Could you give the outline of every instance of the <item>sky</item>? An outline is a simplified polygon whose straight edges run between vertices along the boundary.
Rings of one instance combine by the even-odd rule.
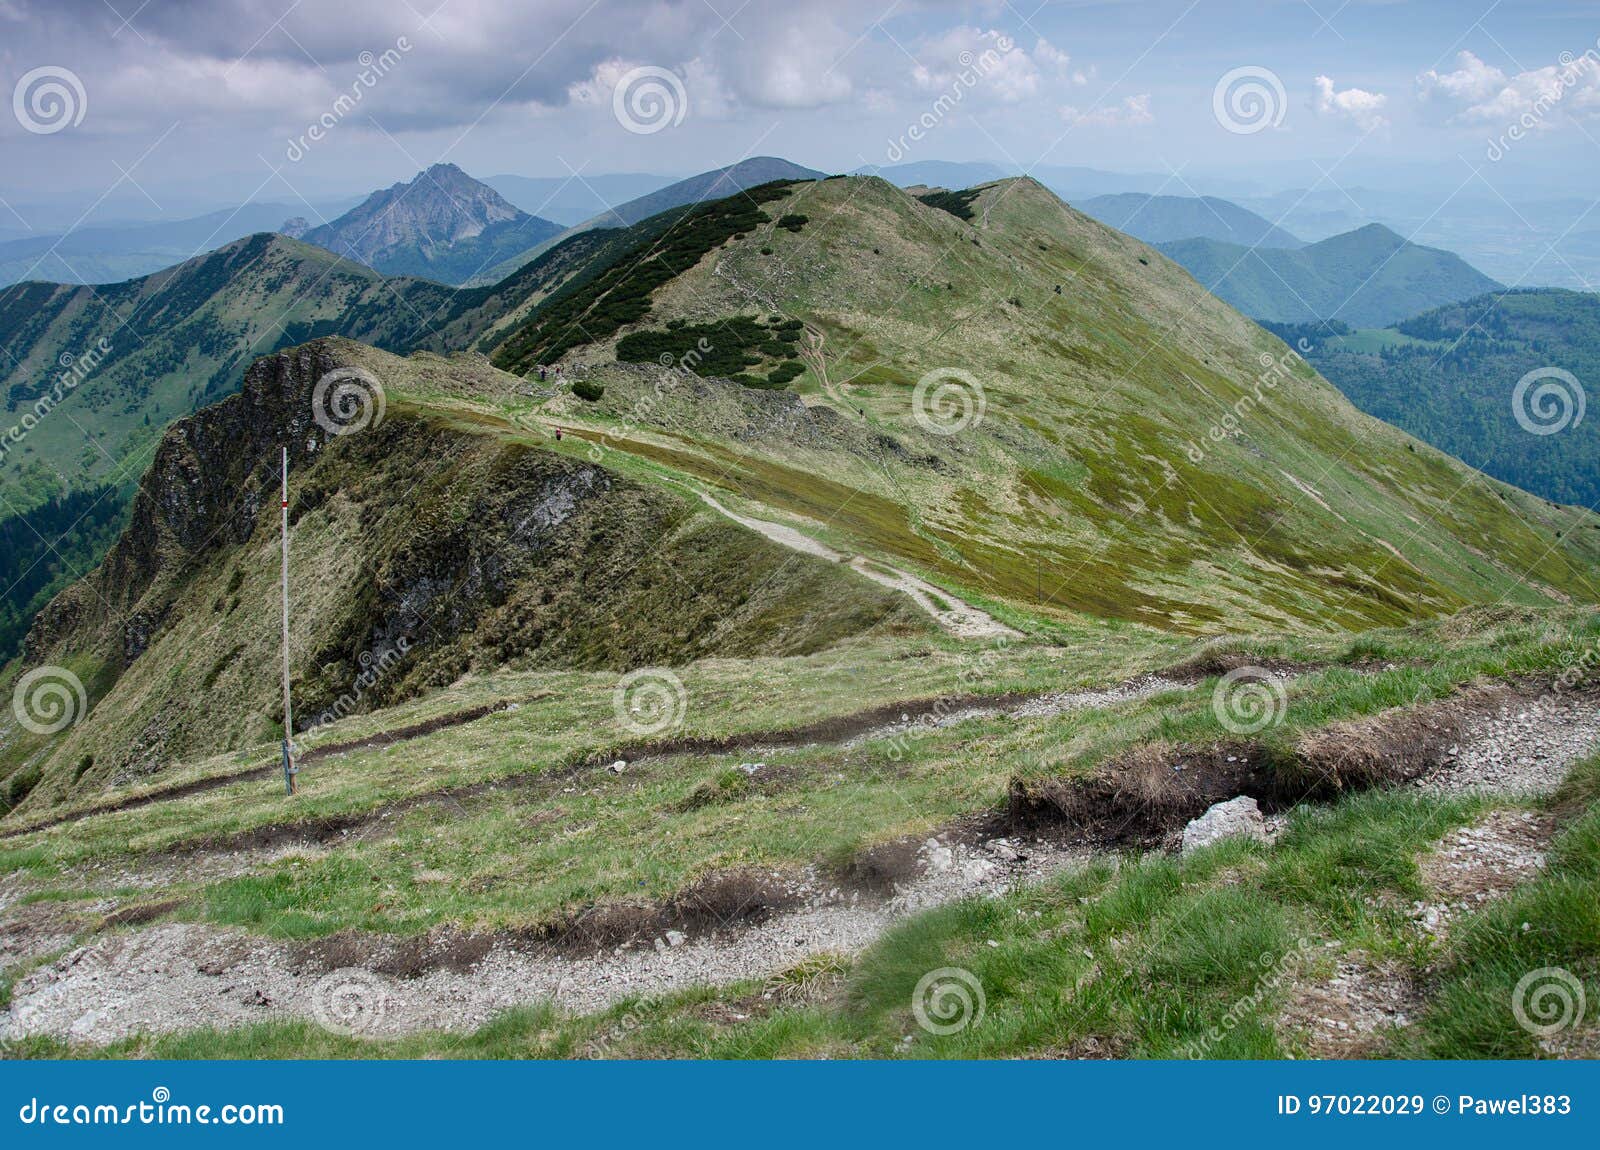
[[[1600,163],[1600,4],[1553,0],[1532,4],[1329,0],[945,3],[938,0],[18,0],[0,0],[0,77],[13,100],[0,117],[0,230],[30,227],[29,212],[163,217],[249,198],[289,202],[361,194],[447,160],[480,177],[505,173],[578,179],[610,172],[694,173],[753,155],[780,155],[829,172],[918,160],[977,160],[1025,171],[1049,164],[1169,175],[1174,192],[1250,186],[1266,192],[1322,180],[1328,187],[1388,185],[1443,193],[1470,179],[1482,194],[1592,196]]]

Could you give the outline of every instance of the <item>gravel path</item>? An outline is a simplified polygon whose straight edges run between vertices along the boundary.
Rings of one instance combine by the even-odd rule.
[[[1021,633],[999,622],[984,612],[909,573],[856,556],[849,561],[852,569],[870,580],[909,596],[946,631],[964,638],[1020,637]],[[789,526],[742,515],[733,511],[705,492],[696,490],[696,494],[710,507],[726,517],[784,547],[834,562],[843,562],[847,557]]]
[[[1424,789],[1448,792],[1484,790],[1502,794],[1535,794],[1552,792],[1559,784],[1569,764],[1600,745],[1600,707],[1592,701],[1542,702],[1536,703],[1510,703],[1475,724],[1471,738],[1458,747],[1449,766],[1428,776],[1421,784]]]
[[[156,1034],[207,1026],[227,1028],[275,1018],[305,1017],[366,1036],[390,1036],[421,1030],[471,1031],[508,1007],[546,999],[580,1013],[601,1009],[622,999],[779,974],[810,955],[858,953],[905,915],[970,895],[996,895],[1018,884],[1034,882],[1088,856],[1045,844],[992,840],[979,848],[931,838],[919,850],[920,875],[887,901],[848,895],[836,888],[812,885],[806,907],[752,928],[691,939],[673,932],[644,944],[574,958],[498,944],[468,972],[438,970],[406,980],[359,969],[305,970],[292,946],[235,930],[196,924],[163,924],[138,933],[106,935],[21,979],[0,1029],[0,1042],[37,1033],[100,1044],[141,1033]]]
[[[885,901],[845,893],[812,876],[800,887],[804,907],[756,926],[689,939],[673,933],[645,944],[575,957],[499,943],[466,973],[440,969],[412,979],[389,978],[366,970],[308,971],[291,945],[204,924],[165,924],[138,932],[104,935],[18,981],[9,1012],[0,1019],[0,1041],[37,1033],[100,1044],[137,1033],[162,1033],[206,1025],[227,1027],[270,1018],[307,1017],[369,1035],[393,1035],[424,1029],[469,1030],[508,1007],[548,999],[567,1010],[592,1012],[626,998],[775,975],[814,955],[859,953],[904,915],[970,895],[995,895],[1085,861],[1086,853],[1046,844],[995,839],[972,847],[950,838],[923,842],[916,875]],[[1422,784],[1445,792],[1485,787],[1503,794],[1547,790],[1557,784],[1566,765],[1600,744],[1600,708],[1590,703],[1542,707],[1514,705],[1476,721],[1446,769]],[[1067,692],[1022,703],[1012,713],[1039,714],[1113,702],[1175,685],[1154,679],[1104,692]],[[1466,860],[1504,861],[1470,835],[1458,845]],[[908,729],[918,721],[908,716],[873,735]],[[961,721],[958,714],[938,717],[941,723]]]

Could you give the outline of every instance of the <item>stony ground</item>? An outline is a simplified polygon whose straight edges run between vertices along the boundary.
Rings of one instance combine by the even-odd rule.
[[[1087,854],[1038,841],[969,838],[953,833],[914,845],[915,864],[887,898],[842,890],[813,873],[782,878],[801,905],[768,921],[689,938],[674,931],[640,943],[579,954],[507,939],[490,941],[464,962],[443,961],[408,978],[375,973],[393,946],[375,941],[360,966],[330,966],[327,951],[202,924],[172,924],[108,933],[22,978],[0,1027],[0,1039],[43,1033],[98,1044],[131,1035],[300,1015],[367,1034],[472,1029],[507,1007],[548,999],[573,1012],[599,1009],[625,998],[776,975],[807,959],[861,951],[907,914],[965,897],[998,893],[1081,863]],[[1503,711],[1480,718],[1451,758],[1453,764],[1423,785],[1455,790],[1478,787],[1516,795],[1550,788],[1566,764],[1600,743],[1600,711],[1591,703]],[[1450,835],[1422,865],[1437,900],[1412,908],[1419,930],[1438,934],[1450,920],[1538,871],[1550,827],[1538,815],[1500,810],[1484,823]],[[1302,986],[1283,1016],[1287,1025],[1309,1033],[1314,1052],[1345,1056],[1371,1047],[1386,1026],[1404,1023],[1413,995],[1404,977],[1343,954],[1332,979]],[[1096,705],[1175,685],[1154,680],[1101,692],[1077,692],[1027,701],[1015,706],[1055,708]],[[15,894],[0,890],[7,937],[19,932],[19,915],[53,913],[15,905]],[[62,945],[72,932],[44,925],[31,948]],[[883,734],[913,727],[909,714]],[[936,721],[955,722],[971,716],[950,714]]]

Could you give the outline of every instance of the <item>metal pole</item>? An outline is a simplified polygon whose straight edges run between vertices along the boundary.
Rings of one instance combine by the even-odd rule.
[[[297,791],[296,778],[298,771],[294,764],[292,738],[293,727],[290,670],[289,621],[289,594],[288,451],[286,445],[282,451],[281,533],[282,547],[282,641],[283,675],[284,730],[282,753],[286,793],[293,796]]]

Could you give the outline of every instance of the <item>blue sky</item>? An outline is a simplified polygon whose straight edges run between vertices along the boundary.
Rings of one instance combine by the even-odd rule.
[[[1264,192],[1317,180],[1447,193],[1476,169],[1506,195],[1591,195],[1600,165],[1600,79],[1596,4],[1387,3],[1358,0],[947,3],[874,0],[636,0],[206,0],[0,0],[0,75],[13,96],[13,115],[0,117],[0,195],[11,205],[94,200],[148,216],[250,196],[282,200],[352,194],[391,183],[441,159],[474,173],[564,176],[635,170],[686,174],[755,154],[779,154],[822,169],[844,170],[901,156],[908,160],[983,160],[1026,169],[1040,163],[1174,174],[1174,190],[1252,186]],[[1238,70],[1266,101],[1266,126],[1244,131],[1217,110],[1218,81]],[[617,85],[644,76],[669,103],[667,123],[644,132],[617,111]],[[29,102],[28,79],[47,84],[62,72],[67,121],[57,126]],[[1536,111],[1535,121],[1490,164],[1491,141]],[[340,108],[339,97],[360,88],[360,102]],[[1539,106],[1553,86],[1562,99]]]

